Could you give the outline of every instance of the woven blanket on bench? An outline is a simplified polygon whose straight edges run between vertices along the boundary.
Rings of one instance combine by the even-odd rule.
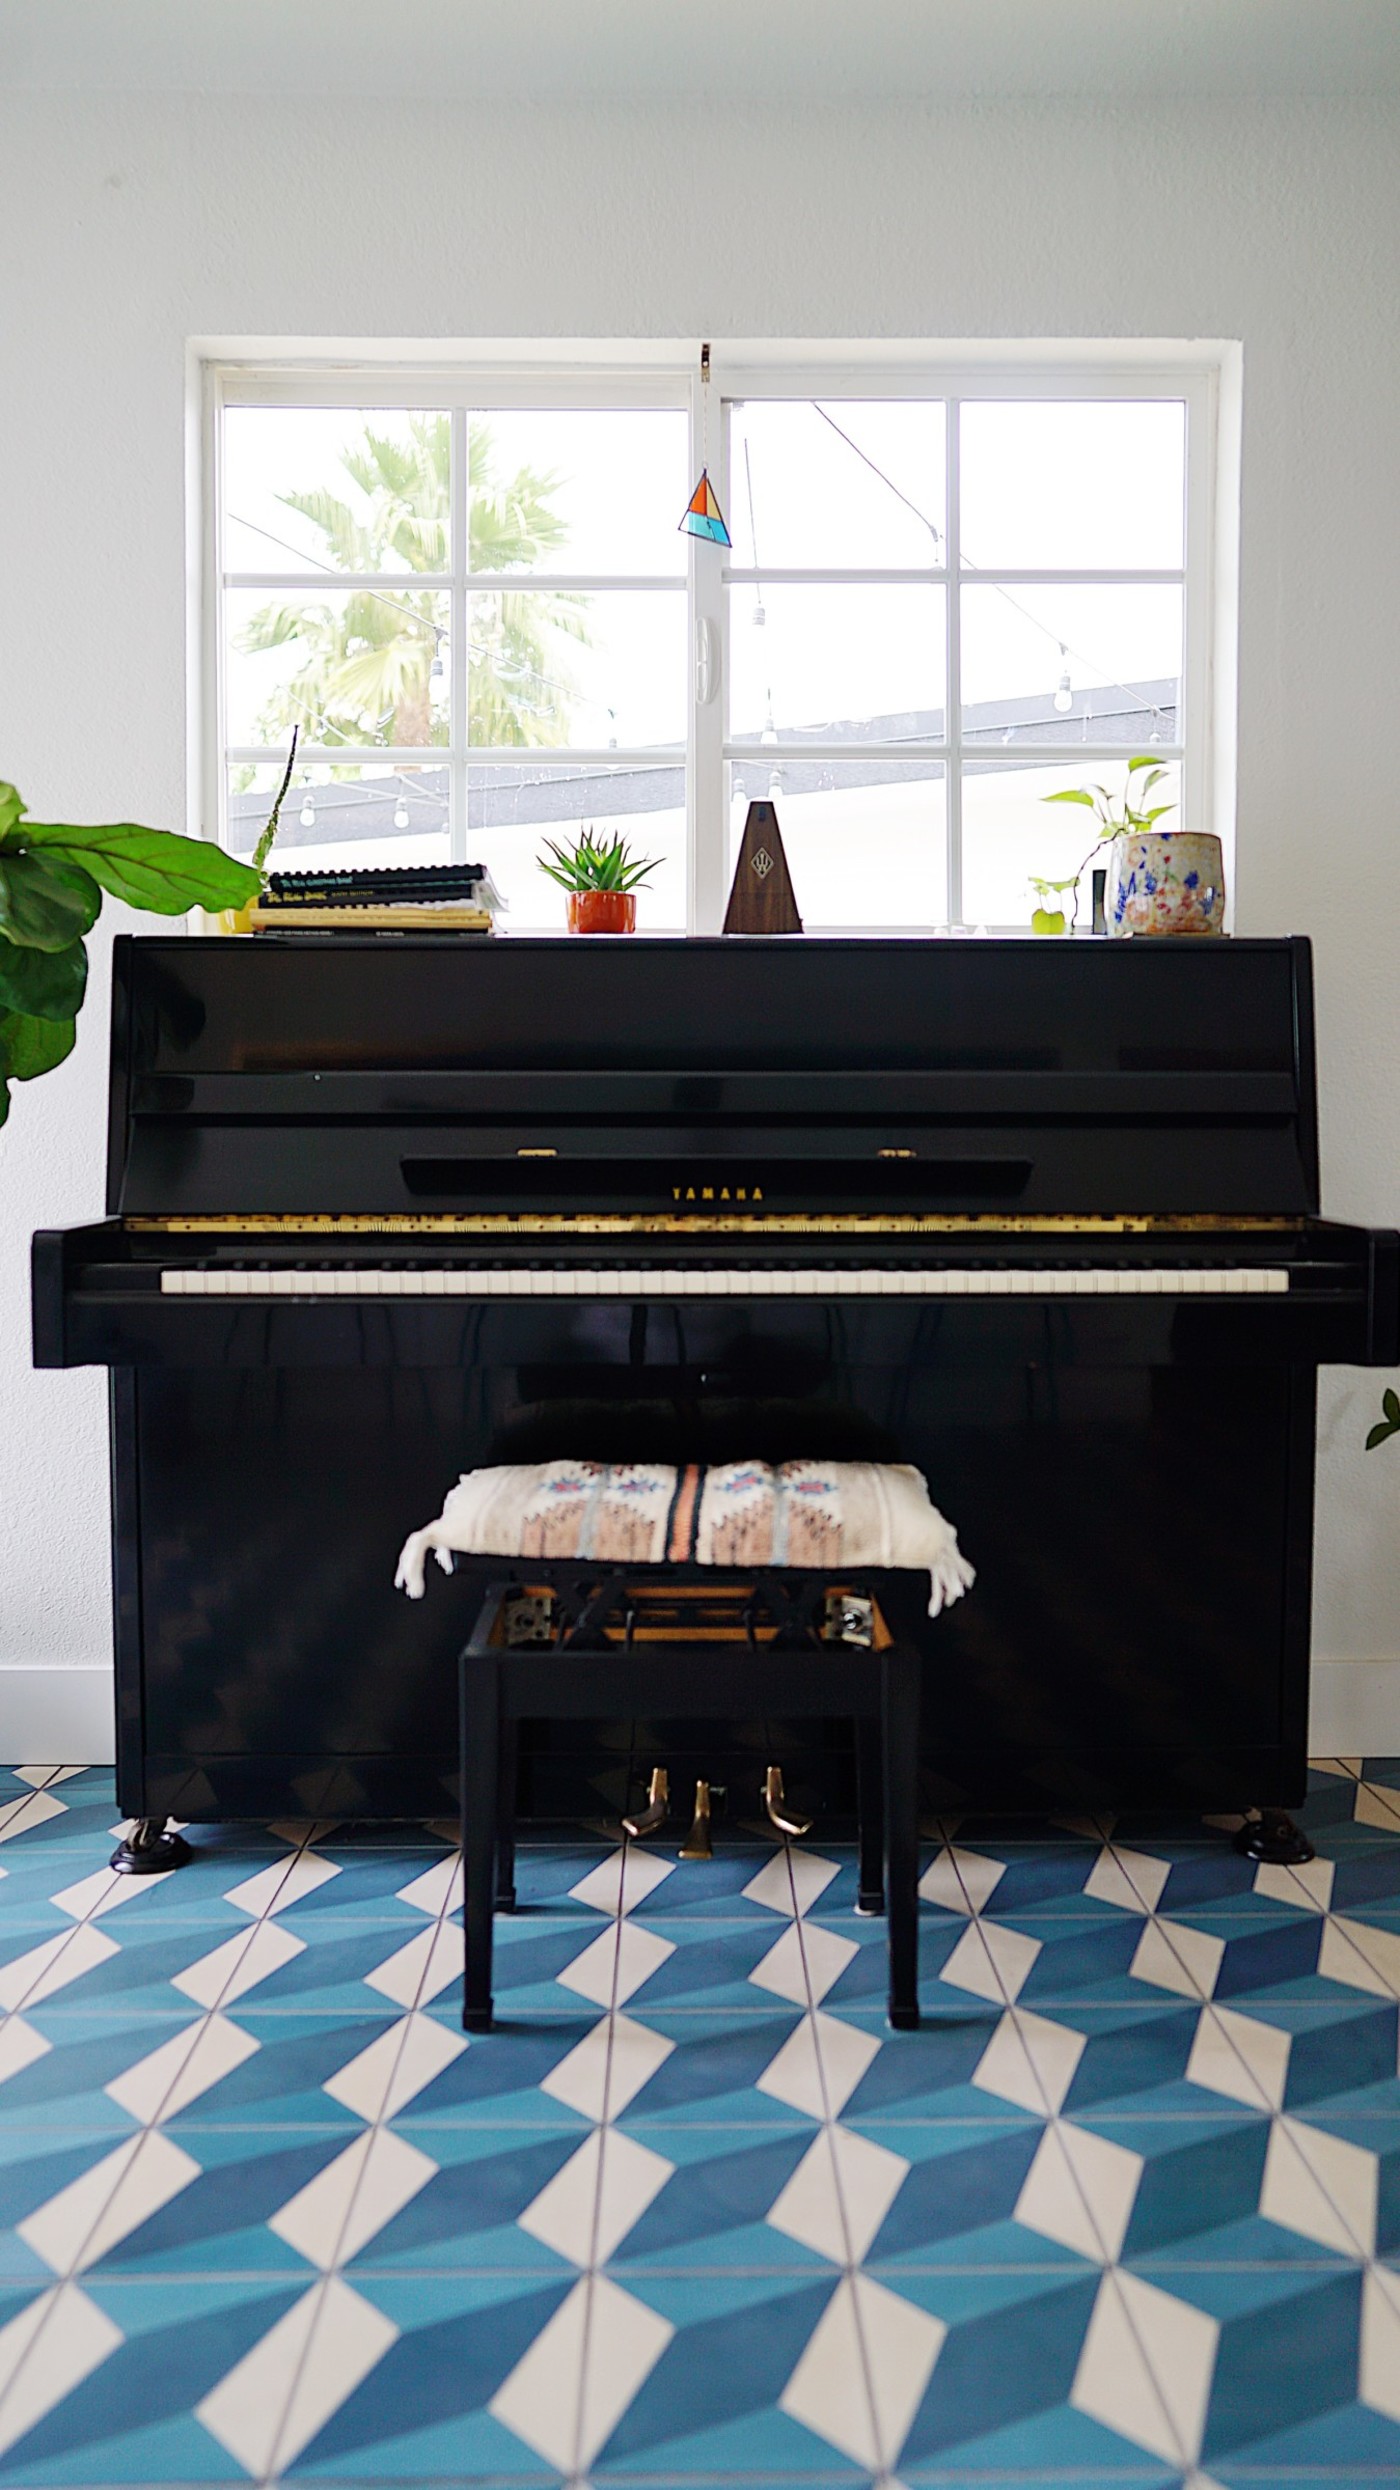
[[[480,1469],[462,1476],[437,1519],[407,1537],[395,1580],[413,1599],[423,1596],[428,1551],[450,1572],[454,1553],[624,1564],[694,1563],[731,1568],[787,1567],[842,1571],[865,1569],[928,1570],[931,1616],[962,1595],[975,1578],[950,1525],[931,1503],[922,1474],[906,1465],[797,1461],[776,1466],[753,1462],[684,1467],[559,1462]]]

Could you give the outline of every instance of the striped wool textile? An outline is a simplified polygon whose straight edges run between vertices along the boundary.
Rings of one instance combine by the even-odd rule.
[[[461,1476],[436,1520],[409,1535],[400,1556],[395,1583],[414,1599],[423,1597],[428,1551],[450,1573],[454,1553],[619,1564],[688,1563],[733,1568],[928,1570],[931,1616],[961,1596],[976,1578],[949,1523],[930,1501],[923,1476],[909,1465],[796,1461],[776,1466],[755,1462],[683,1466],[557,1461],[477,1470]]]

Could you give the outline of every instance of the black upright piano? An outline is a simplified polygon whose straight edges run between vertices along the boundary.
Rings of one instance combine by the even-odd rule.
[[[1045,1809],[1184,1803],[1211,1811],[1292,1805],[1305,1781],[1317,1366],[1398,1360],[1397,1237],[1320,1218],[1310,955],[1306,941],[496,940],[288,936],[233,940],[123,938],[116,943],[107,1219],[34,1239],[35,1361],[110,1368],[119,1803],[137,1818],[437,1817],[452,1808],[459,1585],[410,1605],[392,1588],[397,1547],[466,1468],[509,1459],[892,1458],[917,1464],[979,1571],[976,1591],[925,1634],[924,1771],[930,1804]],[[556,1783],[526,1761],[525,1805],[548,1806]]]

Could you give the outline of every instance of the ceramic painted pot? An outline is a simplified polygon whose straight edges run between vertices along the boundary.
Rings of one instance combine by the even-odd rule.
[[[568,929],[573,934],[630,934],[636,930],[636,898],[634,893],[598,890],[588,890],[568,893]]]
[[[1115,935],[1219,935],[1222,930],[1226,895],[1221,842],[1214,834],[1181,831],[1173,833],[1132,833],[1114,841],[1108,928]]]

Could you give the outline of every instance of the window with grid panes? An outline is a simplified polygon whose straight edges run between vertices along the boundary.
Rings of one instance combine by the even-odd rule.
[[[1024,929],[1036,904],[1032,877],[1061,881],[1088,862],[1090,816],[1044,795],[1097,781],[1117,792],[1129,757],[1151,751],[1191,826],[1209,827],[1207,492],[1212,403],[1209,375],[1077,368],[954,376],[732,371],[716,358],[708,411],[690,367],[639,376],[362,376],[329,384],[242,369],[217,375],[215,418],[220,831],[237,853],[252,850],[295,722],[301,742],[277,851],[284,865],[479,860],[509,903],[506,930],[560,930],[563,897],[535,865],[544,840],[617,831],[657,864],[639,903],[642,931],[715,930],[748,801],[774,800],[807,926],[835,930]],[[677,525],[703,455],[717,484],[734,541],[727,551],[688,540]]]

